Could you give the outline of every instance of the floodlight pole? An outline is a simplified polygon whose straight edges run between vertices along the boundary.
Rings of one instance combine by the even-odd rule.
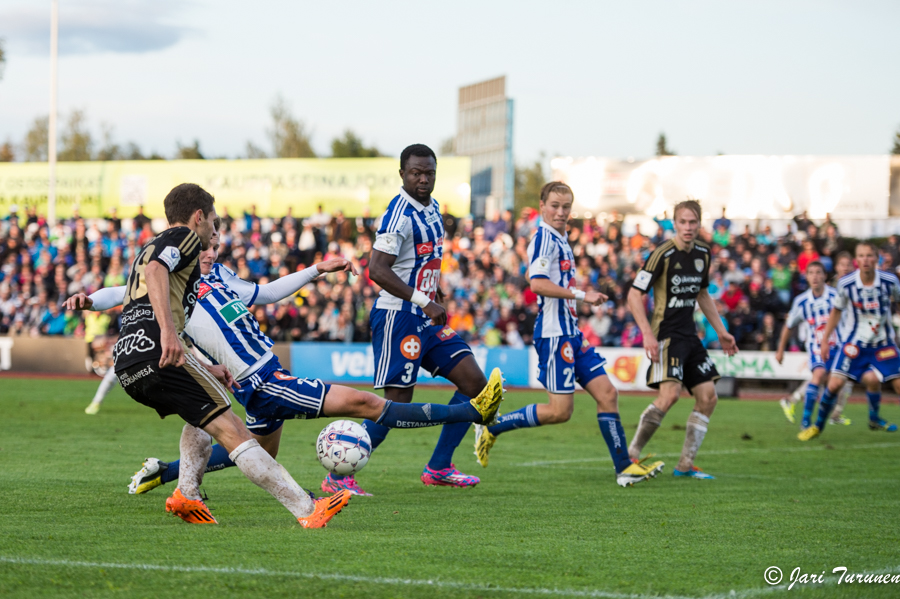
[[[49,170],[48,193],[47,221],[50,227],[56,224],[56,173],[57,151],[57,77],[58,43],[58,0],[51,0],[51,51],[50,62],[51,66],[50,81],[50,108],[48,122],[48,158]]]

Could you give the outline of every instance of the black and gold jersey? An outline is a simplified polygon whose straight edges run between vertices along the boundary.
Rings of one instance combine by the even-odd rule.
[[[169,303],[177,333],[180,335],[195,305],[200,280],[199,256],[201,249],[201,239],[188,227],[180,226],[168,229],[147,243],[132,263],[127,283],[121,319],[122,326],[119,339],[114,348],[113,353],[117,372],[134,364],[159,359],[161,355],[160,340],[160,329],[151,304],[144,272],[150,261],[156,261],[165,266],[169,272]]]
[[[698,294],[709,285],[708,275],[710,260],[709,246],[701,242],[695,242],[691,251],[679,250],[673,240],[668,240],[652,252],[643,267],[638,273],[632,285],[643,293],[653,290],[654,307],[650,320],[651,328],[658,339],[678,338],[696,335],[693,314]]]

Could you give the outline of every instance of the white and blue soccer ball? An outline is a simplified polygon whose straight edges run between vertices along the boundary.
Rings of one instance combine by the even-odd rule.
[[[316,447],[318,459],[325,469],[335,474],[342,475],[351,475],[362,469],[368,461],[370,456],[372,443],[369,435],[363,426],[355,422],[347,420],[338,420],[325,427],[318,437]]]

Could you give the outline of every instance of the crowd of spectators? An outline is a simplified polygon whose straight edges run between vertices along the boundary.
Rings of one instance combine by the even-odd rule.
[[[276,219],[257,215],[254,208],[233,218],[223,207],[219,261],[247,280],[263,283],[331,257],[350,259],[359,275],[340,273],[325,275],[293,297],[276,304],[250,307],[264,332],[277,341],[369,342],[368,316],[379,289],[368,277],[367,265],[378,223],[370,214],[350,219],[338,211],[330,215],[321,205],[315,213],[301,218],[289,213]],[[166,222],[152,219],[141,211],[134,218],[121,219],[113,212],[103,219],[66,218],[51,227],[31,208],[23,214],[15,209],[0,221],[0,335],[84,335],[83,315],[61,310],[62,301],[71,294],[124,284],[134,255]],[[796,217],[785,234],[776,237],[769,227],[734,226],[724,213],[700,234],[713,248],[709,290],[723,319],[741,349],[774,350],[791,299],[806,288],[805,269],[815,259],[831,272],[838,253],[846,249],[837,225],[829,218],[816,225],[803,214]],[[516,217],[508,211],[483,222],[444,213],[445,241],[441,286],[450,326],[472,345],[523,347],[530,343],[538,301],[527,285],[527,244],[538,223],[539,213],[527,207]],[[592,286],[610,297],[602,307],[578,304],[579,327],[592,346],[641,347],[643,337],[625,306],[625,296],[637,271],[655,247],[673,235],[673,224],[665,214],[656,218],[652,236],[633,225],[626,236],[623,217],[612,212],[606,219],[572,220],[568,235],[576,260],[577,279],[581,287]],[[880,268],[891,269],[900,264],[900,240],[892,235],[880,250]],[[696,327],[706,347],[718,347],[715,331],[698,310]]]

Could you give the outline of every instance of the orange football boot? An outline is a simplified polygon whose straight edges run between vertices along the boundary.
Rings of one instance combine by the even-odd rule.
[[[203,501],[199,499],[195,500],[187,499],[177,487],[175,491],[166,501],[166,511],[179,517],[186,522],[196,524],[219,524],[213,516]]]
[[[314,512],[310,516],[303,518],[298,518],[298,522],[305,528],[322,528],[349,503],[352,493],[345,489],[329,497],[323,497],[316,500]]]

